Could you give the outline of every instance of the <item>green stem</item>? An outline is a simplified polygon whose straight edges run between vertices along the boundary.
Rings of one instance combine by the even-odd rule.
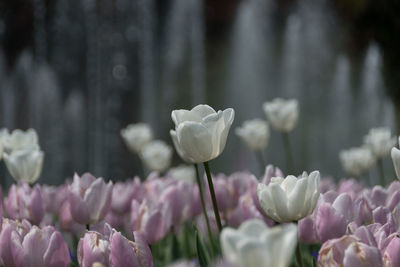
[[[296,258],[298,266],[298,267],[302,267],[303,266],[302,261],[300,247],[300,243],[298,240],[296,248]]]
[[[218,207],[214,190],[213,183],[209,166],[208,162],[203,162],[206,173],[209,187],[209,190],[211,195],[214,212],[218,228],[219,232],[221,232],[222,228],[221,220],[220,218],[219,211]]]
[[[385,183],[384,170],[382,158],[380,158],[377,160],[377,164],[380,177],[380,182],[382,186],[385,186]]]
[[[195,162],[194,166],[196,174],[197,186],[198,184],[200,198],[202,209],[206,224],[207,228],[208,236],[209,234],[210,243],[214,251],[214,244],[211,229],[209,221],[205,204],[203,191],[200,178],[198,167],[198,166]]]
[[[292,156],[290,142],[288,133],[283,132],[282,135],[283,144],[285,152],[287,168],[290,174],[294,174],[294,167],[293,158]]]
[[[260,168],[261,172],[261,174],[263,174],[265,170],[265,163],[263,154],[262,150],[257,150],[259,151],[255,151],[255,154],[257,158]]]

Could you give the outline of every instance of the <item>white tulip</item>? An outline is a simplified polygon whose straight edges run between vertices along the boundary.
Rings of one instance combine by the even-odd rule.
[[[17,129],[13,130],[11,134],[9,133],[7,129],[2,129],[1,133],[1,137],[3,144],[5,153],[11,153],[11,152],[16,150],[28,148],[30,147],[39,148],[38,140],[38,136],[35,130],[33,129],[28,129],[27,131],[23,131],[19,129]]]
[[[143,162],[148,169],[152,171],[156,171],[161,172],[167,169],[170,165],[172,157],[172,148],[164,142],[160,140],[156,140],[151,142],[144,146],[140,155]]]
[[[125,128],[121,130],[121,135],[124,141],[130,150],[135,153],[140,153],[144,146],[150,142],[153,138],[153,134],[151,129],[148,124],[142,123],[138,123],[136,124],[131,124],[129,125]]]
[[[260,119],[249,120],[244,122],[242,126],[235,129],[236,135],[240,137],[249,149],[257,151],[262,150],[266,148],[268,144],[270,136],[269,124],[265,121]]]
[[[15,150],[8,154],[3,152],[4,161],[8,170],[13,178],[17,181],[19,180],[23,180],[29,183],[34,183],[38,179],[42,169],[44,154],[38,147],[27,147],[27,148]]]
[[[391,130],[388,128],[380,127],[382,128],[376,128],[370,129],[369,133],[364,137],[364,143],[370,147],[375,157],[380,158],[384,157],[390,154],[390,152],[392,148],[396,143],[396,138],[391,136]]]
[[[237,230],[232,228],[224,228],[220,236],[222,252],[225,259],[237,267],[285,267],[289,265],[291,261],[297,241],[297,228],[295,224],[289,224],[282,226],[276,226],[271,228],[267,227],[263,221],[257,219],[253,219],[244,222]]]
[[[230,108],[223,111],[216,112],[214,109],[207,105],[199,105],[190,110],[174,110],[171,115],[172,119],[175,124],[175,130],[171,130],[170,133],[176,149],[181,158],[190,163],[199,163],[206,162],[215,158],[221,154],[224,149],[229,131],[234,119],[234,110]]]
[[[400,150],[398,148],[394,147],[393,147],[391,151],[391,155],[394,166],[396,173],[398,179],[400,180]],[[399,146],[400,144],[400,136],[399,138]]]
[[[339,155],[340,160],[343,168],[348,174],[356,177],[370,170],[374,165],[376,160],[370,148],[368,147],[356,147],[345,150],[342,150]]]
[[[169,170],[169,176],[170,176],[174,179],[184,181],[190,183],[194,183],[196,178],[195,175],[196,175],[194,167],[189,165],[184,165],[182,164]]]
[[[286,133],[292,131],[296,125],[298,120],[299,115],[299,111],[298,102],[296,99],[288,99],[286,100],[281,98],[277,98],[272,101],[263,104],[263,109],[269,121],[274,129],[280,132],[284,132]]]
[[[319,187],[320,175],[319,171],[315,171],[308,175],[304,172],[301,178],[290,175],[285,178],[279,177],[273,177],[268,185],[262,184],[260,183],[257,188],[257,195],[261,206],[268,216],[275,221],[280,222],[290,222],[297,221],[311,214],[315,208],[319,195]]]

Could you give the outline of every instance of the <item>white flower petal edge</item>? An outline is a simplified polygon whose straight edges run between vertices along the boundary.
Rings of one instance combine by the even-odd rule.
[[[391,150],[391,156],[395,170],[397,177],[400,181],[400,150],[398,148],[394,147]],[[399,144],[400,142],[400,137],[399,139]]]
[[[289,175],[284,179],[280,177],[273,177],[269,185],[259,183],[257,190],[257,195],[261,206],[268,216],[275,221],[280,222],[293,222],[305,217],[312,213],[316,205],[319,195],[319,187],[320,175],[319,171],[315,171],[308,175],[304,172],[301,178],[297,178],[294,176]]]
[[[239,267],[256,267],[263,266],[286,267],[290,263],[297,241],[297,226],[294,224],[289,224],[282,226],[276,226],[271,228],[267,227],[263,221],[257,219],[253,219],[245,222],[236,230],[232,228],[225,228],[222,232],[220,237],[222,250],[225,259]]]

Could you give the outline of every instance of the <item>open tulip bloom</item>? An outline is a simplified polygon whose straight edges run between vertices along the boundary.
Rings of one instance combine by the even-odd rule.
[[[308,175],[304,172],[301,178],[290,175],[285,178],[279,177],[273,177],[269,185],[261,184],[258,185],[257,192],[258,197],[261,206],[267,215],[276,222],[293,222],[303,218],[312,213],[316,205],[319,195],[319,189],[320,174],[317,170]]]

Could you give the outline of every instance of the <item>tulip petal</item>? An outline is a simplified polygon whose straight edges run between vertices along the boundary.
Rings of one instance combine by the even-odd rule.
[[[111,252],[110,257],[111,265],[114,267],[140,267],[136,256],[134,250],[133,246],[129,243],[129,241],[118,232],[117,232],[112,235],[111,239],[110,248]]]
[[[206,127],[199,123],[193,122],[188,121],[183,123],[178,126],[177,133],[179,143],[182,148],[186,153],[188,157],[192,159],[196,163],[200,163],[208,161],[212,155],[213,151],[212,137],[210,132]]]
[[[43,257],[44,261],[44,266],[49,267],[65,267],[69,266],[70,262],[70,257],[69,250],[61,234],[62,233],[55,231],[51,236],[50,240],[48,244],[48,247]]]

